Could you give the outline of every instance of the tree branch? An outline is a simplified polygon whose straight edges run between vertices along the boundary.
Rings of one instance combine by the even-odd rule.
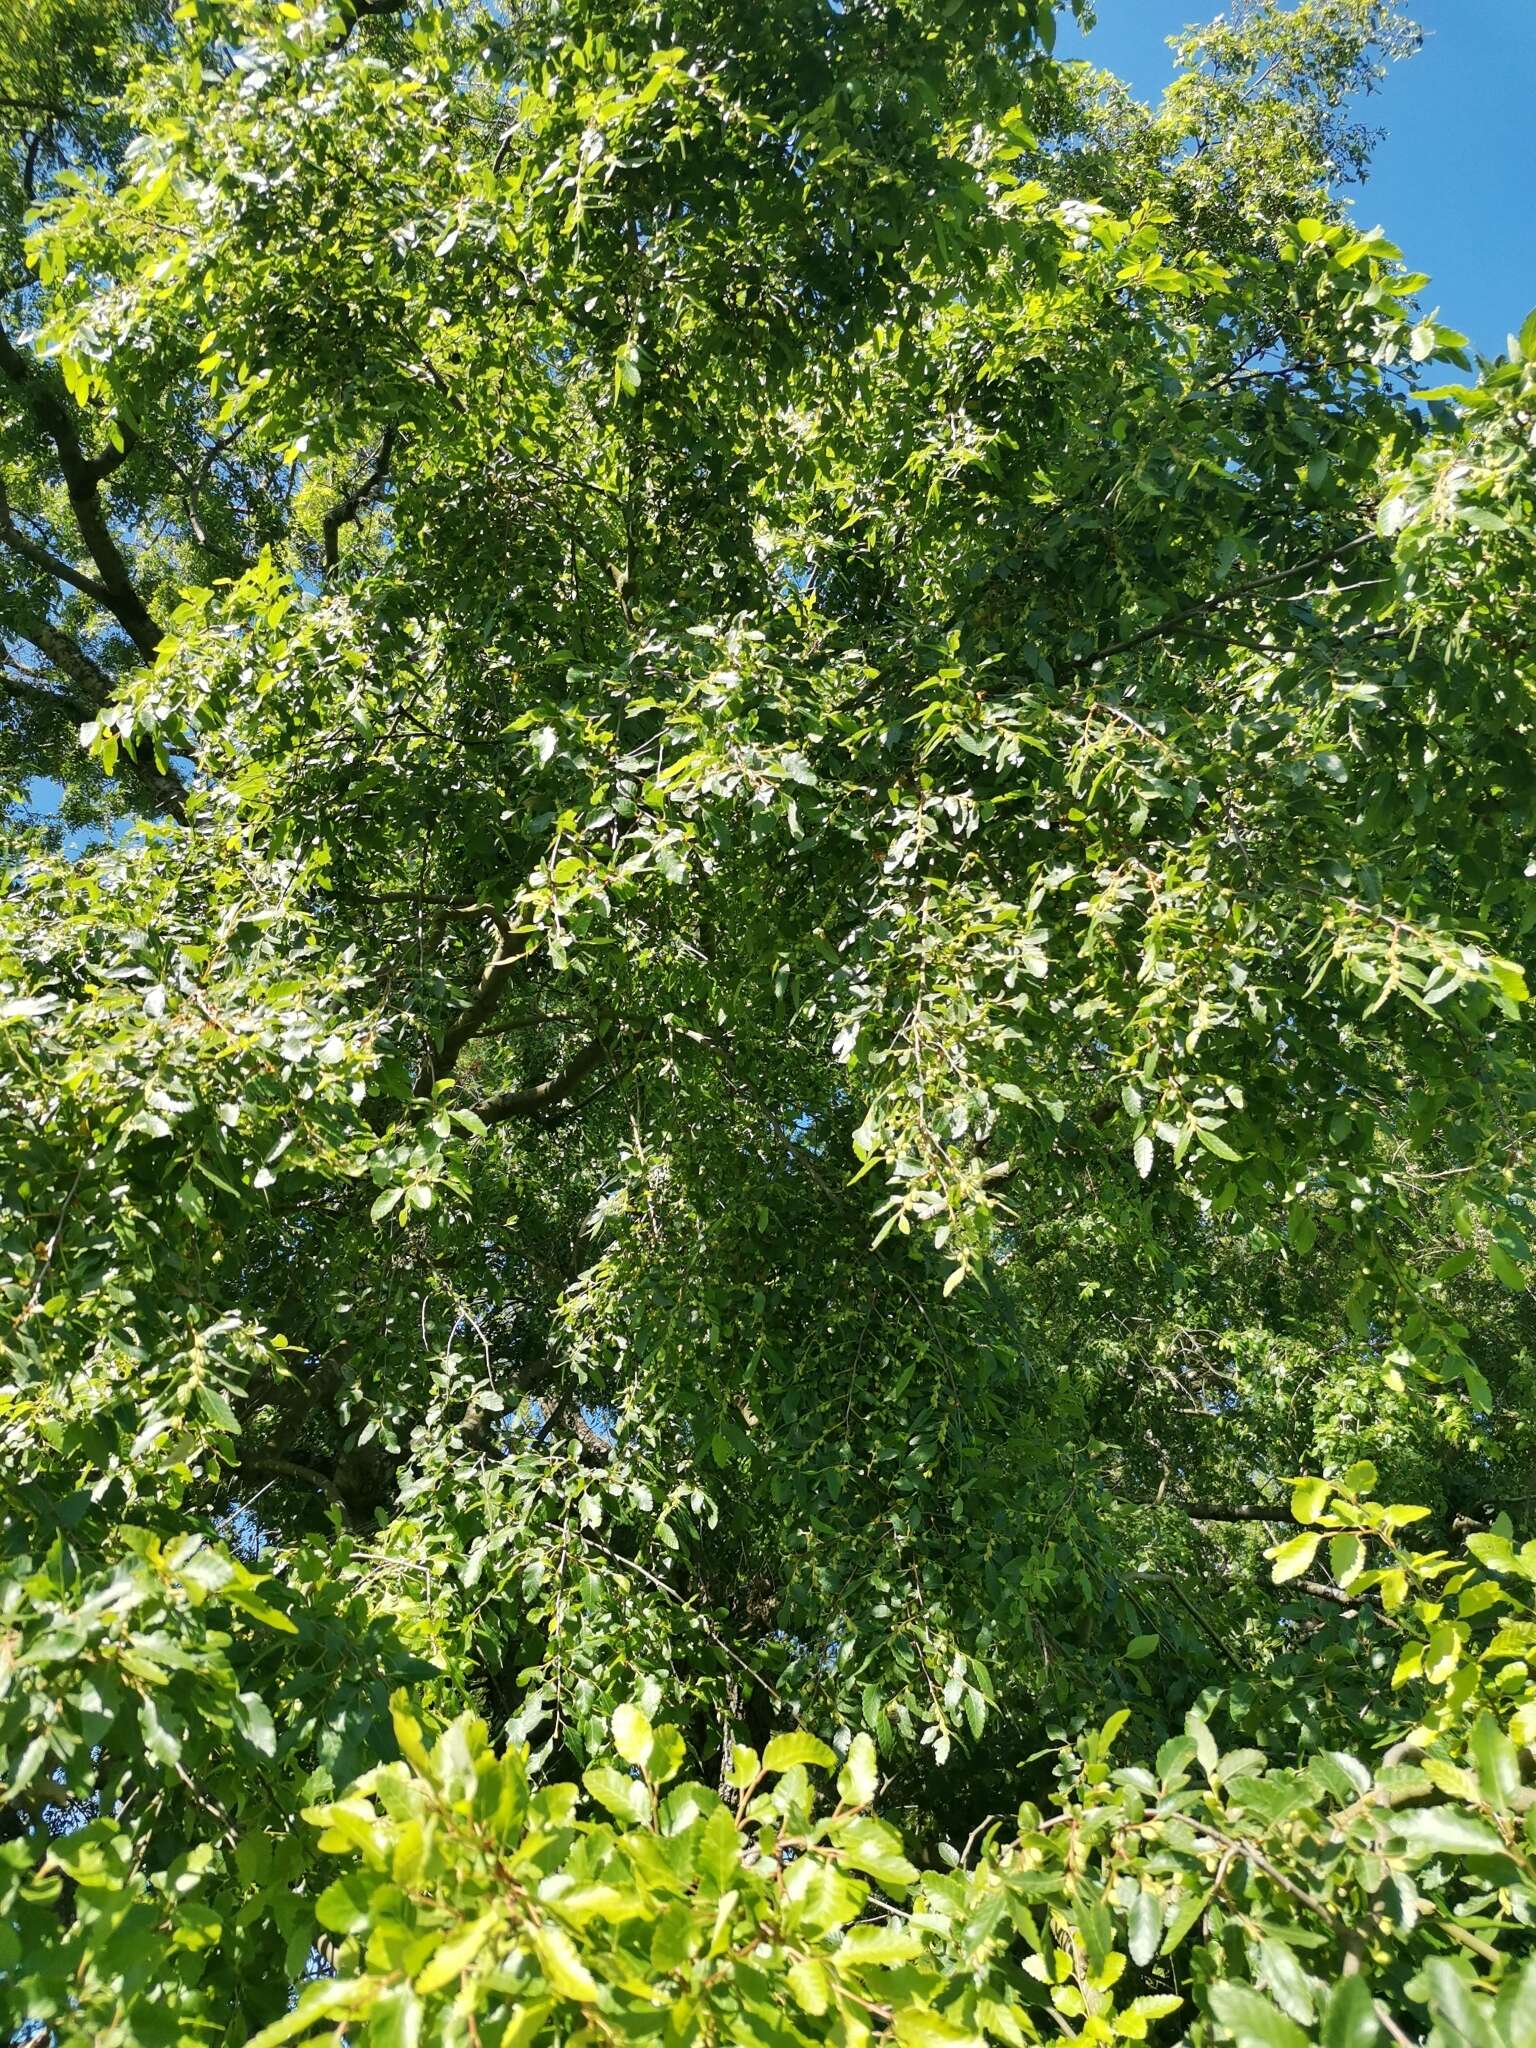
[[[276,1480],[288,1480],[320,1491],[345,1510],[347,1504],[344,1496],[331,1478],[315,1468],[281,1456],[246,1456],[241,1459],[242,1467],[253,1474],[265,1474]]]
[[[110,608],[111,596],[103,583],[76,569],[26,534],[16,525],[5,484],[0,479],[0,539],[25,560],[106,608]]]
[[[1072,670],[1088,669],[1177,632],[1217,610],[1261,594],[1281,584],[1326,567],[1378,538],[1373,532],[1355,537],[1229,593],[1214,593],[1156,623],[1115,642],[1077,657],[1065,666]]]
[[[603,1031],[575,1054],[563,1072],[521,1089],[502,1091],[477,1106],[477,1112],[486,1124],[495,1124],[518,1118],[535,1116],[562,1104],[611,1051],[617,1032]]]
[[[22,634],[74,687],[84,715],[88,716],[101,708],[113,694],[112,680],[104,669],[68,634],[48,621],[38,621],[21,628]]]
[[[342,528],[357,519],[370,498],[387,476],[397,437],[397,427],[392,423],[385,428],[378,452],[372,464],[352,490],[343,495],[326,513],[323,520],[323,554],[326,570],[334,569],[339,563],[339,536]]]
[[[1239,1524],[1256,1523],[1284,1526],[1289,1521],[1285,1509],[1255,1504],[1224,1506],[1220,1504],[1171,1502],[1192,1520],[1202,1522]]]
[[[1361,1604],[1360,1596],[1316,1580],[1303,1579],[1295,1582],[1297,1590],[1350,1611],[1358,1611]]]
[[[1229,1505],[1169,1500],[1148,1500],[1122,1494],[1119,1498],[1130,1504],[1146,1507],[1168,1507],[1176,1509],[1193,1521],[1223,1524],[1256,1523],[1285,1526],[1289,1519],[1283,1508],[1254,1504]]]
[[[87,716],[90,708],[71,692],[53,690],[20,671],[14,663],[9,663],[6,670],[4,688],[10,695],[26,699],[39,705],[78,719]]]
[[[0,326],[0,375],[10,382],[55,450],[75,521],[100,581],[86,580],[49,556],[46,566],[109,610],[146,662],[154,658],[162,632],[135,586],[130,569],[108,526],[100,499],[100,484],[125,460],[133,439],[123,431],[124,446],[91,458],[85,451],[72,405],[53,373],[21,351]],[[7,507],[5,538],[16,547],[18,538]]]
[[[13,661],[8,673],[7,686],[12,693],[63,711],[83,722],[97,715],[110,701],[115,691],[112,677],[68,634],[45,619],[16,628],[16,636],[28,642],[66,679],[67,687],[54,693],[18,673]],[[125,751],[124,760],[153,803],[180,822],[185,820],[185,788],[179,777],[158,767],[152,759],[142,760],[131,751]]]
[[[481,973],[476,992],[445,1031],[435,1054],[424,1062],[415,1086],[415,1093],[419,1098],[429,1097],[436,1083],[451,1076],[466,1045],[488,1025],[498,1005],[507,980],[519,962],[520,955],[502,951],[500,944]]]

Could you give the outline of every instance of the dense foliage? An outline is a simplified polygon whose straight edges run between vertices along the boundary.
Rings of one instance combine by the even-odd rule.
[[[0,783],[9,806],[0,915],[0,2014],[28,2044],[711,2042],[1527,2048],[1536,2037],[1536,1553],[1536,1333],[1527,1290],[1536,1074],[1524,961],[1536,915],[1536,315],[1499,361],[1473,365],[1398,252],[1347,203],[1371,145],[1354,112],[1414,34],[1378,0],[1250,1],[1179,41],[1180,76],[1157,110],[1054,49],[1052,0],[7,0],[0,49]]]

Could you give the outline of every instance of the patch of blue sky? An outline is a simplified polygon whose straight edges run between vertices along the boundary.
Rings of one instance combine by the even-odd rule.
[[[1383,131],[1368,184],[1351,199],[1361,229],[1380,225],[1413,269],[1432,277],[1422,301],[1487,357],[1502,353],[1536,302],[1536,125],[1530,114],[1536,95],[1536,7],[1531,0],[1419,0],[1405,9],[1425,30],[1421,53],[1392,69],[1382,88],[1357,110],[1368,124]],[[1165,38],[1218,11],[1195,0],[1096,0],[1097,26],[1088,34],[1063,19],[1056,51],[1061,57],[1085,57],[1126,80],[1139,97],[1155,102],[1174,73]]]

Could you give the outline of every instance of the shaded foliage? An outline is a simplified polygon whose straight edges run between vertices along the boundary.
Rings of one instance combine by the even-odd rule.
[[[1182,74],[1155,110],[1086,66],[1057,63],[1044,0],[400,6],[92,3],[32,9],[1,51],[0,781],[58,780],[65,819],[117,832],[75,858],[13,814],[0,909],[0,1316],[4,1316],[0,1990],[37,2038],[98,2043],[225,2040],[864,2039],[1515,2044],[1531,2026],[1527,1559],[1514,1534],[1532,1495],[1530,1267],[1533,427],[1536,321],[1468,387],[1426,392],[1436,364],[1472,367],[1398,251],[1338,198],[1369,156],[1354,108],[1413,32],[1369,0],[1243,7],[1178,42]]]

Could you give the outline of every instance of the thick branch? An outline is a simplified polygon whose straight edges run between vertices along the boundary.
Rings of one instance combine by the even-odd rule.
[[[107,703],[113,694],[112,680],[96,661],[63,630],[46,621],[27,624],[24,636],[71,684],[84,716],[89,716]]]
[[[435,1084],[451,1075],[463,1050],[492,1020],[507,981],[519,961],[519,956],[501,951],[499,946],[482,971],[476,992],[445,1031],[436,1054],[424,1064],[414,1089],[418,1097],[429,1097]]]
[[[32,678],[19,672],[13,664],[6,668],[3,688],[11,696],[24,698],[39,705],[78,719],[88,715],[89,707],[70,691],[50,689]]]
[[[1256,1504],[1227,1505],[1173,1500],[1147,1500],[1129,1496],[1119,1496],[1128,1503],[1146,1507],[1166,1506],[1177,1510],[1196,1522],[1237,1524],[1256,1523],[1284,1526],[1289,1518],[1282,1508]]]
[[[87,466],[90,477],[97,482],[103,481],[116,472],[134,451],[138,443],[138,436],[132,428],[120,422],[118,428],[118,445],[111,444],[99,454],[90,460]]]
[[[1181,631],[1212,613],[1252,598],[1291,580],[1322,569],[1375,540],[1375,533],[1357,536],[1233,591],[1214,593],[1157,622],[1115,642],[1076,658],[1068,666],[1075,670],[1090,668]]]
[[[436,1053],[424,1062],[413,1089],[419,1100],[431,1097],[436,1084],[452,1074],[464,1049],[476,1037],[495,1027],[496,1014],[508,981],[524,956],[506,949],[511,941],[503,920],[495,911],[487,911],[497,924],[501,943],[482,970],[476,992],[443,1033]],[[564,1104],[582,1081],[604,1062],[622,1028],[605,1022],[562,1072],[523,1088],[502,1091],[473,1107],[488,1125],[541,1114]]]
[[[328,510],[323,519],[323,548],[325,568],[334,569],[339,563],[339,535],[344,526],[355,521],[387,475],[397,436],[397,429],[392,423],[384,431],[376,458],[357,484]]]
[[[123,460],[131,443],[124,433],[124,446],[93,458],[86,454],[70,402],[51,373],[19,349],[0,327],[0,372],[14,387],[55,450],[81,539],[96,569],[100,582],[83,581],[63,564],[64,580],[92,596],[111,612],[145,660],[153,660],[162,635],[134,582],[129,567],[110,530],[100,500],[100,484]],[[7,539],[14,547],[18,540],[7,509]],[[50,572],[59,575],[62,567],[49,558]]]
[[[1172,1502],[1191,1519],[1199,1522],[1222,1523],[1259,1523],[1281,1526],[1289,1519],[1282,1508],[1254,1504],[1246,1504],[1227,1506],[1217,1504]]]
[[[503,1091],[478,1105],[478,1115],[489,1125],[518,1118],[535,1116],[564,1103],[585,1078],[601,1064],[611,1051],[613,1034],[605,1032],[597,1035],[574,1056],[564,1071],[545,1080],[520,1089]]]
[[[4,482],[0,479],[0,539],[25,560],[104,607],[110,607],[110,593],[100,581],[76,569],[26,534],[16,525]]]

